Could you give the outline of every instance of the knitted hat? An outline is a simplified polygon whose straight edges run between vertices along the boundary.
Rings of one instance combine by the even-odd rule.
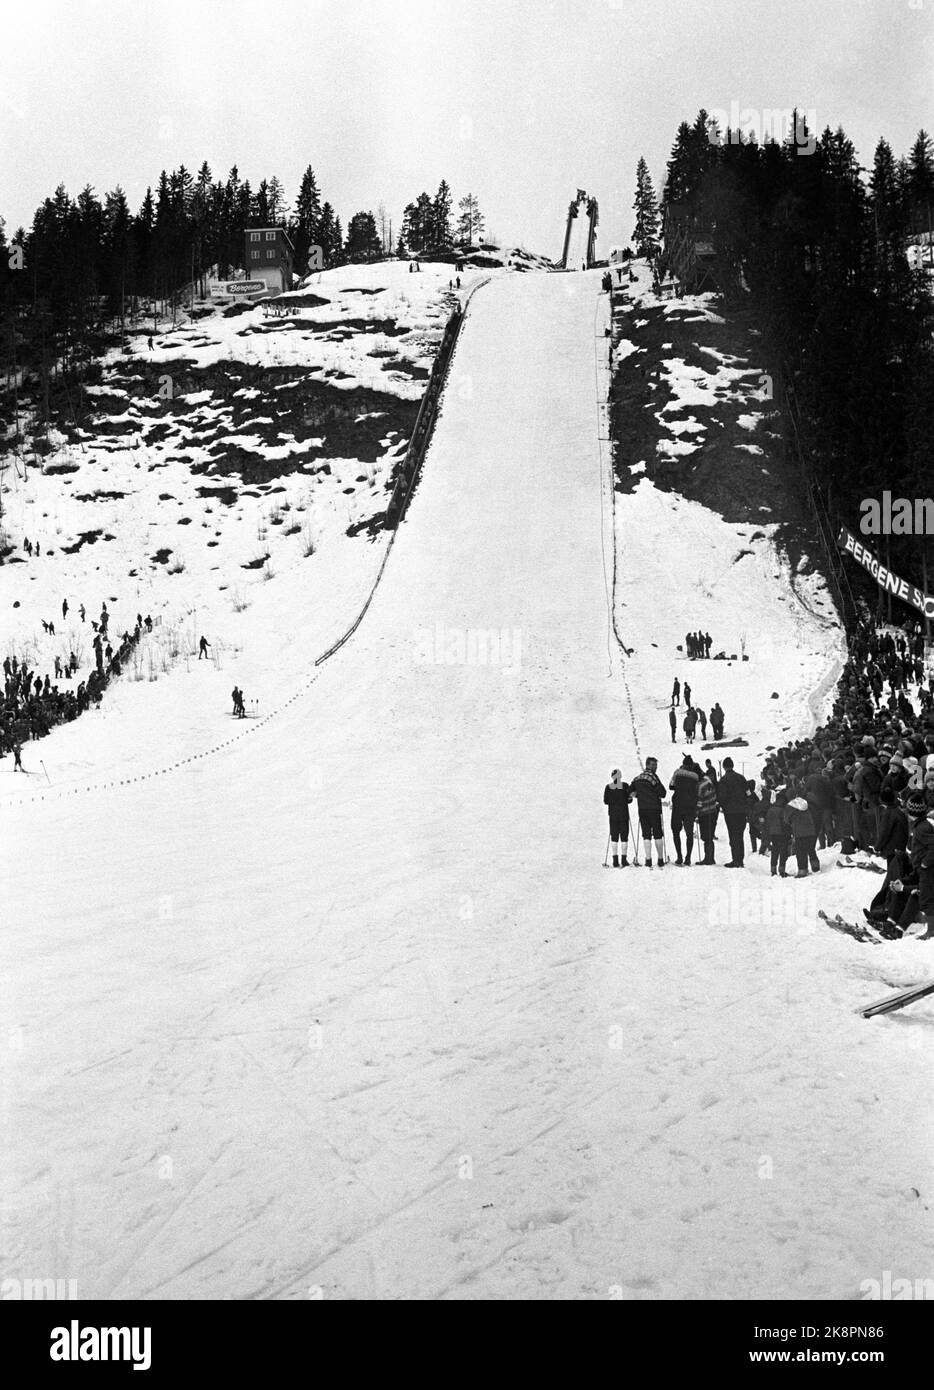
[[[915,818],[920,818],[925,816],[928,808],[923,794],[917,791],[913,791],[904,801],[904,808],[907,814]]]

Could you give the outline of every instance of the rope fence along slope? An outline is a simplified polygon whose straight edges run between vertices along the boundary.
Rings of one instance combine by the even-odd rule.
[[[383,575],[395,539],[398,523],[404,515],[427,450],[457,339],[473,295],[492,279],[487,275],[473,286],[459,309],[453,313],[446,327],[441,348],[433,366],[431,379],[422,401],[400,474],[400,480],[407,479],[396,521],[372,587],[360,611],[344,635],[315,660],[313,673],[293,695],[235,735],[201,751],[169,763],[165,766],[125,778],[115,777],[86,785],[55,787],[41,793],[3,801],[6,806],[15,806],[130,785],[180,770],[186,766],[223,751],[263,727],[305,695],[321,674],[318,668],[341,648],[354,633],[365,615]]]

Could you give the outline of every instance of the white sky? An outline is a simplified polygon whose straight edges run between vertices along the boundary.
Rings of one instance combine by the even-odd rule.
[[[492,234],[559,256],[567,205],[579,185],[599,198],[601,217],[597,251],[629,238],[636,159],[644,153],[658,187],[678,123],[707,109],[800,107],[816,112],[817,128],[842,124],[867,165],[879,133],[905,154],[919,127],[934,128],[934,0],[494,0],[147,0],[7,0],[0,12],[0,210],[10,234],[61,181],[73,195],[89,181],[99,194],[121,182],[134,212],[161,169],[185,163],[194,173],[205,157],[218,178],[235,162],[253,185],[277,172],[291,200],[308,162],[345,225],[354,211],[384,202],[396,228],[405,202],[447,177],[455,196],[476,191]]]

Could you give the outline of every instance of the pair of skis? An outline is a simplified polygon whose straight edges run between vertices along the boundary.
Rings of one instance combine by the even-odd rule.
[[[862,926],[847,921],[837,914],[831,917],[822,910],[818,910],[818,915],[828,926],[843,933],[864,944],[881,944],[884,938],[867,926]]]
[[[848,869],[853,868],[861,869],[879,874],[883,874],[887,871],[882,867],[870,862],[848,862],[843,859],[839,859],[835,862],[837,867]]]
[[[896,991],[870,1004],[858,1008],[854,1011],[866,1019],[897,1011],[928,996],[934,995],[934,981],[928,981]],[[865,929],[846,921],[838,915],[832,918],[822,911],[817,914],[830,926],[864,943],[880,944],[885,940],[866,925]]]
[[[865,1018],[869,1018],[893,1012],[934,993],[934,982],[927,982],[898,991],[879,1000],[870,1005],[864,1006],[855,1011]]]

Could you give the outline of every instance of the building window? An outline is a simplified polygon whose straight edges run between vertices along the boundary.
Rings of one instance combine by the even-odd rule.
[[[260,259],[260,251],[251,251],[251,259]]]
[[[274,241],[276,235],[274,231],[267,231],[265,234],[266,241]]]
[[[275,250],[271,249],[267,251],[267,259],[271,260],[275,259]]]
[[[250,237],[251,241],[260,241],[260,233],[256,232],[251,232]]]

